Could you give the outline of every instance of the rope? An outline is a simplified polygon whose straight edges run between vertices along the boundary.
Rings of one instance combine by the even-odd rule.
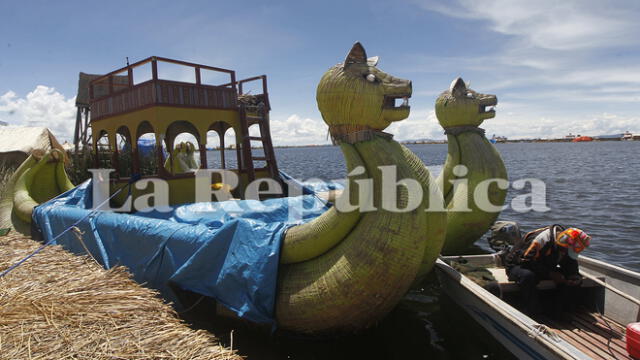
[[[105,204],[112,199],[122,191],[125,187],[129,186],[129,196],[131,193],[131,187],[136,181],[140,179],[140,175],[134,175],[129,182],[121,187],[112,195],[100,204],[93,210],[57,235],[45,243],[37,249],[17,262],[12,265],[1,273],[0,274],[0,278],[5,276],[12,271],[40,252],[49,245],[58,239],[63,235],[74,228],[75,228],[84,220],[96,212]]]
[[[78,227],[74,226],[73,227],[73,232],[77,239],[80,243],[85,251],[93,260],[96,264],[100,265],[100,264],[88,249],[82,238],[82,236],[86,232],[81,231]]]
[[[546,326],[547,325],[541,324],[533,324],[532,326],[532,330],[528,332],[528,336],[535,339],[539,336],[541,336],[545,335],[555,342],[560,342],[561,340],[558,335]]]
[[[474,126],[452,126],[454,127],[450,127],[444,128],[444,134],[456,136],[462,133],[467,132],[474,132],[480,134],[480,135],[485,136],[485,130],[481,128]]]
[[[177,311],[178,314],[183,314],[190,311],[196,307],[205,297],[204,295],[201,295],[199,299],[196,302],[186,309],[181,311]]]
[[[368,126],[354,125],[333,125],[329,127],[329,133],[332,139],[333,144],[337,145],[343,142],[350,144],[354,144],[360,142],[373,140],[377,135],[387,139],[392,139],[393,135],[382,131],[370,128]]]
[[[609,322],[605,317],[604,315],[604,311],[601,311],[597,301],[595,303],[597,313],[600,318],[607,326],[612,334],[616,333],[616,332],[612,327]],[[611,345],[612,337],[608,337],[607,340],[607,349],[611,352],[612,352]]]

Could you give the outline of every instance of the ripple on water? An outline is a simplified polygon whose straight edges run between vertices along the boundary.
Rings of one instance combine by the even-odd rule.
[[[581,227],[594,236],[594,244],[589,254],[594,257],[640,271],[640,222],[640,196],[638,180],[640,176],[640,142],[596,142],[587,144],[561,143],[533,143],[501,144],[497,146],[505,162],[511,181],[524,178],[538,178],[547,184],[547,206],[552,209],[547,212],[517,212],[509,208],[502,213],[500,218],[518,221],[525,231],[555,223],[560,223]],[[299,179],[318,178],[328,180],[345,178],[346,174],[343,157],[337,146],[276,149],[280,168]],[[446,159],[447,145],[408,145],[425,163],[435,177]],[[524,193],[510,190],[507,199],[508,204],[516,195]]]

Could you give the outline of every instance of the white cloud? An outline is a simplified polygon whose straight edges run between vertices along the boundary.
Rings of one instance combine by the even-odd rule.
[[[628,130],[636,129],[640,121],[640,117],[629,116],[607,113],[598,113],[583,115],[544,114],[535,112],[525,103],[512,102],[500,104],[496,118],[485,121],[481,127],[486,129],[488,138],[494,134],[511,138],[559,138],[571,133],[578,133],[592,136],[618,134]],[[327,127],[322,120],[301,117],[295,113],[287,117],[272,119],[271,126],[274,145],[297,145],[326,144],[331,141],[327,136]],[[394,139],[400,141],[422,139],[445,139],[444,131],[437,120],[434,110],[422,109],[414,109],[408,119],[391,124],[385,131],[394,135]]]
[[[410,0],[424,9],[444,15],[464,24],[478,29],[491,52],[482,51],[476,56],[437,57],[431,54],[407,57],[412,61],[404,68],[421,73],[450,73],[454,71],[472,83],[472,87],[477,91],[495,93],[502,100],[499,104],[497,118],[484,123],[488,133],[513,137],[537,137],[550,138],[578,132],[590,135],[616,134],[628,130],[637,132],[640,125],[640,118],[635,116],[640,98],[640,71],[635,53],[640,41],[640,23],[636,20],[640,15],[640,2],[617,0],[607,3],[594,0],[539,1],[517,0],[455,0],[448,2],[425,0]],[[427,94],[436,89],[420,89]]]
[[[318,119],[304,118],[296,114],[293,114],[287,117],[271,116],[271,128],[272,138],[275,145],[291,145],[314,144],[328,144],[330,140],[327,135],[328,131],[328,127],[323,121]]]
[[[75,98],[67,98],[52,87],[39,85],[24,97],[19,97],[15,92],[10,91],[0,96],[0,120],[15,126],[41,126],[49,128],[60,141],[72,141],[76,113]],[[327,136],[327,127],[322,120],[304,118],[296,114],[285,117],[271,116],[271,130],[274,143],[278,145],[325,144],[330,142]],[[231,128],[225,135],[226,144],[235,143],[235,135]],[[209,138],[211,145],[218,145],[219,141],[216,135]],[[251,127],[251,133],[255,136],[255,127]],[[179,141],[191,140],[184,137]]]
[[[308,118],[304,118],[296,114],[293,114],[287,117],[272,117],[271,123],[272,137],[275,145],[296,145],[325,144],[330,143],[330,139],[327,134],[329,129],[326,124],[321,120]],[[396,140],[427,139],[444,139],[443,130],[438,123],[433,110],[421,109],[423,110],[413,110],[411,116],[407,119],[393,123],[383,131],[393,134]]]
[[[23,126],[40,126],[49,128],[60,141],[72,141],[76,115],[75,98],[67,98],[53,88],[42,85],[38,85],[34,90],[30,92],[23,98],[19,97],[15,92],[9,91],[0,97],[0,120],[6,122],[10,125]]]
[[[640,117],[609,113],[577,114],[571,115],[540,113],[532,110],[531,98],[523,97],[524,101],[500,102],[496,119],[487,120],[482,127],[486,128],[489,137],[494,134],[515,138],[550,138],[564,136],[570,132],[588,135],[598,135],[622,133],[627,130],[635,131],[640,123]],[[23,98],[10,91],[0,97],[0,120],[16,126],[44,126],[49,128],[60,141],[72,140],[76,111],[74,98],[66,98],[52,87],[40,85]],[[320,119],[309,118],[294,114],[286,116],[272,113],[271,122],[272,137],[275,145],[305,145],[330,143],[327,125]],[[444,139],[443,131],[432,108],[413,109],[409,118],[392,124],[385,131],[393,134],[396,140],[429,139]],[[593,101],[609,96],[616,97],[610,93],[624,92],[638,101],[640,89],[636,86],[627,86],[615,86],[599,89],[603,94],[598,98],[594,96]],[[225,139],[227,145],[235,142],[233,130],[228,130]],[[218,145],[217,135],[209,139],[209,146]],[[577,90],[566,95],[579,98],[587,95],[576,96]],[[545,96],[560,96],[563,91],[558,91]],[[252,127],[252,134],[257,135]]]
[[[418,2],[423,8],[453,17],[483,20],[489,22],[491,29],[499,33],[518,36],[520,40],[524,39],[526,44],[545,49],[560,50],[572,50],[597,47],[607,47],[638,42],[637,33],[640,28],[637,22],[638,9],[633,2],[620,0],[613,3],[593,0],[540,0],[536,1],[520,0],[494,0],[488,1],[458,0],[445,4],[434,1],[426,1]]]
[[[444,139],[444,131],[437,121],[434,110],[418,109],[411,111],[411,115],[407,119],[397,122],[391,124],[385,131],[394,135],[394,139],[402,141],[403,140],[432,139]]]
[[[516,104],[510,104],[501,108],[507,108],[511,111],[498,112],[496,118],[485,121],[481,127],[486,129],[488,138],[494,134],[511,138],[544,138],[549,139],[562,137],[570,133],[592,136],[621,134],[625,131],[637,129],[640,120],[640,116],[629,116],[607,113],[599,113],[584,115],[563,115],[559,114],[547,115],[533,113],[527,107]]]

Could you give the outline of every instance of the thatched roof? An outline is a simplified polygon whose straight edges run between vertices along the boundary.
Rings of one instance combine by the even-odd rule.
[[[39,149],[46,151],[56,148],[64,152],[64,149],[47,127],[30,127],[8,126],[6,127],[0,127],[0,164],[10,165],[8,166],[18,165],[25,160],[32,150]]]
[[[79,73],[78,90],[76,100],[76,107],[89,107],[89,82],[103,75],[89,74],[81,72]],[[94,86],[94,96],[97,98],[106,95],[108,90],[108,84],[105,80],[104,82],[100,81],[101,84]],[[128,84],[128,76],[119,75],[114,77],[114,85],[124,85]]]
[[[154,291],[143,287],[134,282],[128,272],[122,267],[105,270],[88,257],[74,256],[58,246],[51,245],[0,280],[0,357],[10,359],[55,359],[59,358],[94,359],[242,359],[230,351],[221,347],[211,333],[187,327],[177,316],[173,309],[162,301]],[[0,237],[0,271],[37,248],[41,244],[16,234]]]

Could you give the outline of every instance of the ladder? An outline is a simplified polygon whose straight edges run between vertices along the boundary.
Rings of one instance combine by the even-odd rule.
[[[247,174],[249,183],[256,179],[256,170],[266,169],[272,179],[279,181],[279,174],[271,137],[269,122],[269,111],[270,109],[266,87],[266,75],[263,75],[242,80],[238,82],[238,89],[240,94],[242,94],[242,84],[251,81],[258,80],[262,80],[263,90],[262,98],[264,100],[255,106],[248,106],[242,102],[239,103],[239,107],[240,127],[242,143],[242,160],[238,164],[240,169]],[[252,141],[260,141],[262,145],[264,156],[254,156],[252,146]],[[256,124],[258,125],[260,134],[257,136],[250,135],[249,128]],[[266,163],[266,166],[262,168],[257,168],[255,162],[262,161]]]

